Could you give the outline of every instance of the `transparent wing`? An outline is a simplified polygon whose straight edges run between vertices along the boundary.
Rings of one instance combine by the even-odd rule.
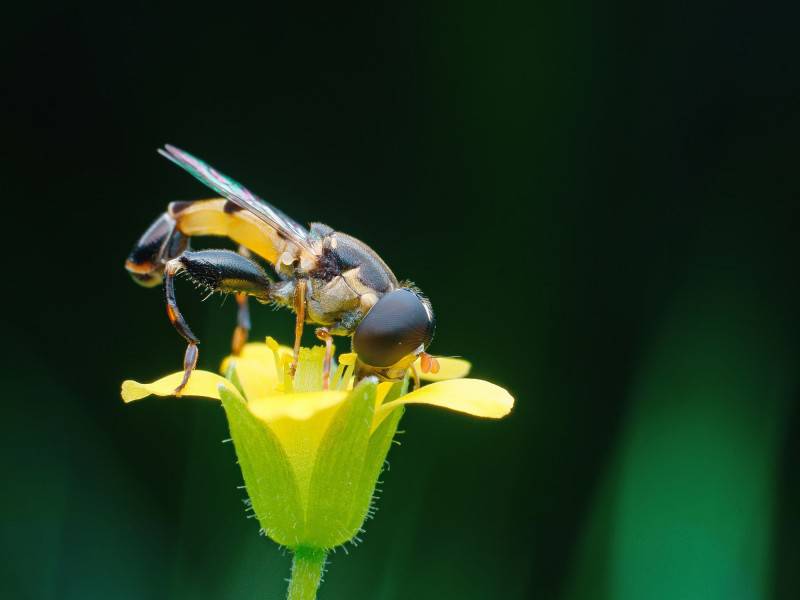
[[[309,232],[301,225],[251,192],[246,188],[194,156],[173,146],[166,144],[164,149],[159,149],[158,153],[191,174],[200,181],[238,206],[250,212],[300,246],[313,253],[313,251],[308,240]]]

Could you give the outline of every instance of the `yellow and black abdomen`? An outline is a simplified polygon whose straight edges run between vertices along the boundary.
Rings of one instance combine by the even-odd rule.
[[[145,287],[153,287],[160,284],[163,279],[165,260],[178,255],[185,250],[188,244],[188,238],[177,232],[175,220],[168,214],[164,213],[155,220],[135,244],[125,263],[125,267],[135,282]]]
[[[178,230],[186,236],[217,236],[228,237],[237,243],[242,245],[274,265],[291,243],[279,232],[254,215],[229,201],[221,198],[185,202],[171,202],[168,208],[168,214],[176,221]]]

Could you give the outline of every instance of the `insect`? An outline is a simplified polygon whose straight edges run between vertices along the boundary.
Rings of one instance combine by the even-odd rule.
[[[148,288],[164,283],[168,319],[187,343],[183,364],[183,379],[174,392],[180,395],[198,361],[198,340],[179,310],[175,293],[175,278],[182,274],[205,292],[235,293],[239,312],[231,346],[237,355],[247,341],[250,328],[248,296],[263,304],[272,304],[289,308],[296,314],[292,374],[296,366],[304,324],[317,324],[315,335],[326,344],[322,384],[327,387],[331,364],[332,336],[352,336],[352,350],[357,354],[356,379],[371,375],[386,381],[400,381],[410,369],[417,380],[413,364],[419,356],[422,372],[439,371],[438,361],[426,352],[434,336],[435,320],[430,302],[411,282],[400,282],[377,253],[360,240],[320,223],[311,223],[308,229],[196,157],[169,144],[157,151],[223,197],[202,200],[172,202],[136,242],[124,266],[136,282]],[[239,244],[239,252],[212,249],[191,251],[189,239],[195,236],[225,236]],[[272,266],[272,276],[251,256],[259,256]]]

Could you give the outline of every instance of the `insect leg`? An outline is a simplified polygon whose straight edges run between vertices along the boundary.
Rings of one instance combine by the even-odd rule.
[[[174,289],[174,278],[183,268],[179,257],[168,262],[165,269],[165,276],[164,285],[168,318],[177,331],[188,342],[184,358],[184,374],[181,382],[174,391],[175,395],[179,395],[188,382],[190,376],[197,363],[198,353],[197,345],[200,341],[192,332],[181,313],[177,305]]]
[[[238,356],[244,346],[247,342],[251,325],[248,301],[246,293],[237,293],[235,296],[238,308],[237,313],[237,323],[232,338],[232,354]]]
[[[247,294],[238,292],[235,296],[237,305],[237,323],[232,338],[232,355],[239,355],[242,349],[247,342],[251,325],[250,315]],[[251,258],[251,254],[245,246],[240,245],[238,250],[239,254],[247,258]]]
[[[410,371],[411,377],[413,381],[413,387],[412,391],[420,388],[420,378],[415,366],[412,364],[410,367]]]
[[[290,367],[290,372],[293,376],[296,371],[304,323],[305,323],[306,293],[307,282],[303,279],[297,281],[294,296],[294,310],[296,314],[295,333],[295,337],[293,349],[293,360]]]
[[[326,345],[323,366],[322,385],[323,389],[328,389],[329,384],[333,346],[333,337],[327,327],[320,327],[315,330],[315,334],[318,339],[325,342]]]
[[[192,332],[177,306],[174,288],[175,277],[182,272],[197,286],[209,292],[234,293],[255,296],[260,302],[269,302],[272,283],[260,265],[236,253],[226,250],[203,250],[194,252],[187,252],[167,262],[165,270],[165,291],[168,317],[175,328],[188,344],[184,360],[184,377],[175,391],[176,395],[180,395],[197,363],[199,339]]]

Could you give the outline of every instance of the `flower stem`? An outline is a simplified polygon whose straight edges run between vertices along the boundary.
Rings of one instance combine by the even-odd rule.
[[[295,550],[293,559],[291,577],[288,590],[287,600],[314,600],[321,580],[326,560],[326,551],[315,548],[300,547]]]

